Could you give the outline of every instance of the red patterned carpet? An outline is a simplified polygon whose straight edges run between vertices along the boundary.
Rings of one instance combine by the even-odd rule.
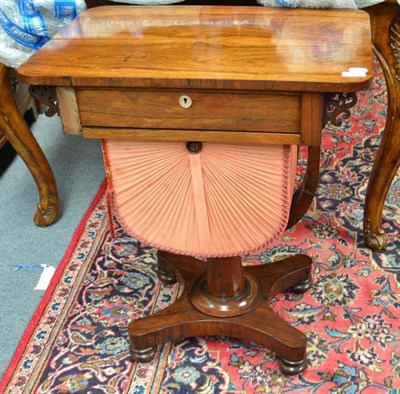
[[[368,178],[384,124],[386,95],[382,76],[378,69],[373,88],[359,95],[359,102],[341,128],[330,128],[324,131],[321,181],[317,199],[303,220],[285,233],[271,251],[245,257],[247,263],[264,264],[301,251],[311,256],[314,262],[314,285],[305,295],[281,294],[273,302],[274,310],[307,335],[309,368],[298,376],[282,376],[274,355],[256,344],[223,337],[201,338],[187,338],[175,344],[167,343],[158,352],[153,363],[134,363],[130,361],[126,327],[129,321],[148,314],[171,303],[177,293],[177,288],[161,285],[155,272],[155,251],[126,236],[117,224],[117,240],[110,237],[103,188],[83,220],[42,302],[34,315],[0,387],[1,393],[239,393],[398,393],[400,389],[399,321],[400,203],[400,178],[391,187],[383,225],[390,236],[387,253],[377,254],[367,249],[362,239],[362,206]]]

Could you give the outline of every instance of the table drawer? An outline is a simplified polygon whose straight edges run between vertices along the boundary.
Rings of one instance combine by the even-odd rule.
[[[80,89],[76,92],[82,126],[161,129],[246,131],[263,132],[284,132],[299,133],[301,116],[301,96],[293,94],[271,94],[204,92],[120,90],[112,90]],[[180,100],[185,107],[184,98],[192,104],[187,108],[181,107]]]

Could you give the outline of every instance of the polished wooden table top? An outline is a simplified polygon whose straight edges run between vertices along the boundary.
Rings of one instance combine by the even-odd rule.
[[[87,10],[49,42],[18,70],[24,82],[39,85],[115,87],[233,89],[333,92],[338,91],[355,91],[365,87],[372,74],[372,66],[369,18],[365,12],[357,10],[314,10],[255,7],[199,6],[109,6]],[[343,77],[342,73],[352,67],[368,69],[366,76]]]

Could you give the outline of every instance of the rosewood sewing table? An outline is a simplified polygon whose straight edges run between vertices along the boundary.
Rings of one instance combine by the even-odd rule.
[[[32,85],[55,87],[64,132],[90,138],[144,141],[188,141],[239,144],[305,145],[309,147],[309,162],[307,176],[293,199],[289,226],[301,218],[311,202],[318,179],[319,150],[326,94],[341,91],[353,92],[365,88],[369,83],[372,71],[372,59],[369,18],[365,12],[354,10],[288,10],[259,7],[184,6],[144,7],[96,7],[83,13],[70,25],[49,42],[18,70],[23,81]],[[301,372],[306,366],[306,336],[274,314],[269,304],[271,298],[280,291],[291,289],[298,292],[306,291],[311,285],[311,259],[304,255],[293,256],[279,262],[255,267],[242,267],[240,256],[207,259],[207,264],[195,258],[159,251],[159,277],[167,283],[179,280],[181,274],[186,285],[183,293],[173,305],[147,318],[131,322],[129,328],[132,354],[135,359],[145,361],[153,358],[157,344],[187,336],[210,335],[228,335],[255,341],[278,354],[282,370],[290,374]]]

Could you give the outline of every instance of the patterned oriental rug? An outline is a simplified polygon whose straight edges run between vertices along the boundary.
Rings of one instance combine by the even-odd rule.
[[[305,295],[280,294],[272,301],[275,311],[307,335],[309,368],[298,376],[282,376],[274,355],[256,344],[225,337],[186,338],[175,344],[167,343],[159,349],[154,361],[149,363],[135,363],[130,360],[127,327],[129,321],[149,314],[169,305],[177,295],[178,286],[165,286],[158,281],[155,270],[155,251],[128,237],[116,223],[117,239],[111,239],[103,186],[78,229],[50,286],[32,320],[0,385],[1,393],[241,393],[400,393],[399,320],[400,236],[400,178],[396,179],[390,191],[385,211],[384,226],[389,236],[389,247],[386,253],[375,253],[367,249],[362,239],[362,209],[368,178],[384,124],[386,104],[386,95],[383,76],[377,67],[373,88],[359,94],[359,102],[352,112],[352,117],[339,128],[330,127],[324,130],[321,181],[316,200],[302,221],[285,233],[283,238],[275,242],[273,250],[244,257],[245,264],[267,264],[291,254],[305,252],[314,260],[314,285]]]

